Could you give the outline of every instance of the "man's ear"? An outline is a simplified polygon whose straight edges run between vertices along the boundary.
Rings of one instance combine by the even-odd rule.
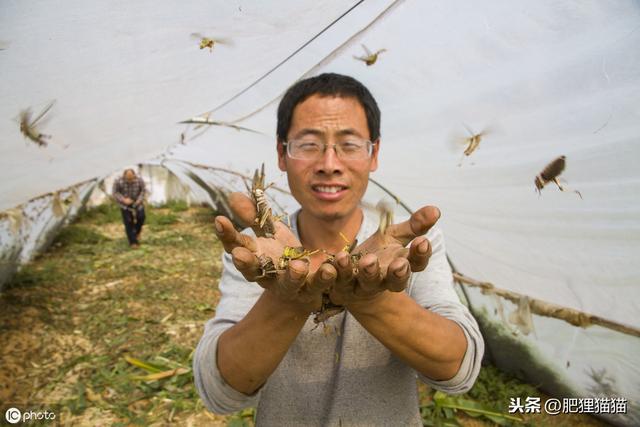
[[[380,137],[373,142],[372,150],[370,172],[375,172],[373,171],[377,170],[378,164],[378,154],[381,141]]]
[[[286,151],[285,146],[284,146],[282,141],[278,140],[277,143],[278,165],[280,170],[284,172],[286,172]]]

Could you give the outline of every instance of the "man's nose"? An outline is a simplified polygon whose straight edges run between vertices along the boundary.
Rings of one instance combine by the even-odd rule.
[[[327,145],[325,150],[322,156],[316,163],[316,173],[333,174],[339,174],[343,172],[344,166],[340,158],[338,157],[336,149],[336,145]]]

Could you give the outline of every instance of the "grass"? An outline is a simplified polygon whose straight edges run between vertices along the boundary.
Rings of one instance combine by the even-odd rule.
[[[164,207],[165,208],[175,213],[184,212],[188,210],[189,210],[189,206],[185,201],[179,200],[172,200],[165,204]]]
[[[520,398],[524,402],[527,397],[537,397],[542,396],[541,392],[531,385],[522,382],[512,376],[502,372],[492,365],[487,365],[482,367],[479,375],[472,389],[464,395],[458,396],[448,396],[420,385],[421,404],[423,420],[425,425],[434,426],[461,425],[493,425],[497,424],[509,426],[514,425],[537,425],[535,421],[531,422],[517,414],[508,414],[510,398]],[[540,422],[540,416],[536,420]],[[518,417],[522,422],[517,421]]]
[[[530,396],[539,396],[541,392],[533,386],[522,382],[512,376],[502,372],[492,365],[483,366],[474,387],[465,395],[479,402],[493,407],[501,412],[507,412],[510,398],[514,398],[519,397],[523,400]]]
[[[143,231],[141,249],[133,251],[128,248],[118,206],[110,204],[86,211],[75,222],[60,233],[49,250],[19,272],[0,298],[3,311],[0,317],[0,348],[10,349],[2,355],[3,371],[0,377],[0,402],[43,402],[61,408],[63,419],[73,424],[86,425],[160,425],[164,424],[225,425],[227,419],[208,414],[197,396],[190,371],[192,352],[201,334],[204,323],[213,315],[218,296],[216,281],[219,276],[221,248],[212,233],[210,209],[201,207],[189,208],[183,202],[157,208],[147,208],[147,224]],[[173,369],[181,368],[186,372],[164,379],[147,381],[135,379],[148,373],[127,362],[125,355]]]
[[[213,232],[214,211],[203,207],[189,207],[178,201],[165,206],[147,209],[148,222],[143,231],[141,248],[133,251],[128,247],[118,207],[110,204],[86,211],[71,225],[61,232],[50,249],[20,271],[0,297],[0,352],[2,359],[0,374],[0,402],[15,402],[33,406],[39,402],[50,408],[59,408],[60,419],[72,425],[211,425],[252,426],[254,411],[249,409],[227,417],[215,416],[206,411],[195,390],[191,370],[192,353],[202,333],[204,323],[214,315],[219,296],[217,284],[221,270],[220,257],[222,249]],[[464,398],[505,413],[510,397],[542,396],[536,389],[489,366],[483,368],[475,386]],[[471,418],[462,411],[437,407],[434,393],[421,384],[420,393],[426,423],[453,420],[462,425],[492,425],[487,419]],[[179,374],[156,380],[144,380],[139,378],[154,373],[154,369],[162,371],[178,369]],[[528,425],[558,424],[558,417],[551,420],[527,420]],[[585,425],[582,421],[573,423],[565,420],[565,425]],[[435,418],[436,412],[450,417]],[[131,360],[142,361],[142,365],[131,364]]]
[[[107,203],[102,205],[89,209],[84,212],[83,213],[80,221],[96,225],[113,224],[121,220],[121,215],[119,207],[114,203]]]
[[[73,224],[62,229],[55,239],[53,245],[56,246],[67,246],[76,244],[79,245],[93,245],[105,242],[111,240],[99,232],[89,227],[76,224]]]
[[[43,285],[53,280],[61,280],[63,277],[55,262],[41,262],[36,265],[32,265],[22,269],[17,272],[12,279],[12,281],[7,285],[7,289],[16,288],[22,288],[31,287],[39,285]]]

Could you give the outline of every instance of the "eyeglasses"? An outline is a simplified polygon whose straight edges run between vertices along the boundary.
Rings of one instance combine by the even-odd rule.
[[[283,143],[287,150],[288,156],[294,159],[305,160],[317,160],[323,157],[329,145],[317,139],[311,138],[305,138],[297,140],[293,140]],[[374,142],[357,139],[350,139],[337,142],[337,143],[330,146],[335,150],[337,156],[342,160],[363,160],[369,158],[373,151]]]

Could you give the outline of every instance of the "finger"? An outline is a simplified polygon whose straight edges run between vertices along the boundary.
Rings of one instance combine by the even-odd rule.
[[[228,200],[229,205],[238,222],[245,227],[249,227],[253,225],[257,215],[256,207],[252,199],[243,193],[238,192],[234,192],[229,195]]]
[[[430,242],[426,237],[422,236],[413,240],[410,246],[409,251],[408,259],[412,272],[417,272],[422,271],[426,268],[432,253],[432,250]]]
[[[383,276],[377,255],[371,254],[367,254],[361,258],[358,264],[358,274],[357,276],[360,289],[365,292],[371,292],[381,288],[381,284],[383,280]]]
[[[295,295],[304,283],[309,271],[309,262],[302,259],[298,259],[296,260],[291,260],[288,265],[286,272],[279,281],[279,286],[282,291],[289,295]]]
[[[301,245],[298,239],[295,235],[287,225],[281,221],[274,221],[275,231],[275,238],[282,243],[287,246],[296,247]]]
[[[391,291],[395,292],[399,292],[405,289],[411,274],[410,263],[406,258],[395,258],[389,265],[385,281],[385,287]]]
[[[425,206],[412,214],[409,220],[388,227],[386,234],[396,238],[403,245],[407,245],[410,241],[419,236],[423,235],[437,222],[441,215],[440,210],[434,206]]]
[[[237,270],[244,276],[247,281],[254,282],[258,280],[262,275],[262,271],[260,267],[259,261],[257,256],[246,248],[242,247],[236,247],[231,252],[233,263]]]
[[[309,283],[308,290],[311,293],[320,293],[330,288],[334,284],[337,277],[337,271],[334,266],[328,263],[322,263],[311,279]]]
[[[349,254],[341,250],[335,257],[335,265],[337,272],[337,277],[336,281],[342,284],[345,284],[351,282],[353,278],[353,267],[351,262],[351,258]]]
[[[217,216],[214,221],[216,234],[222,243],[224,248],[227,253],[231,253],[236,247],[243,247],[253,252],[257,251],[257,246],[255,240],[249,236],[248,236],[237,231],[229,219],[223,216]]]

